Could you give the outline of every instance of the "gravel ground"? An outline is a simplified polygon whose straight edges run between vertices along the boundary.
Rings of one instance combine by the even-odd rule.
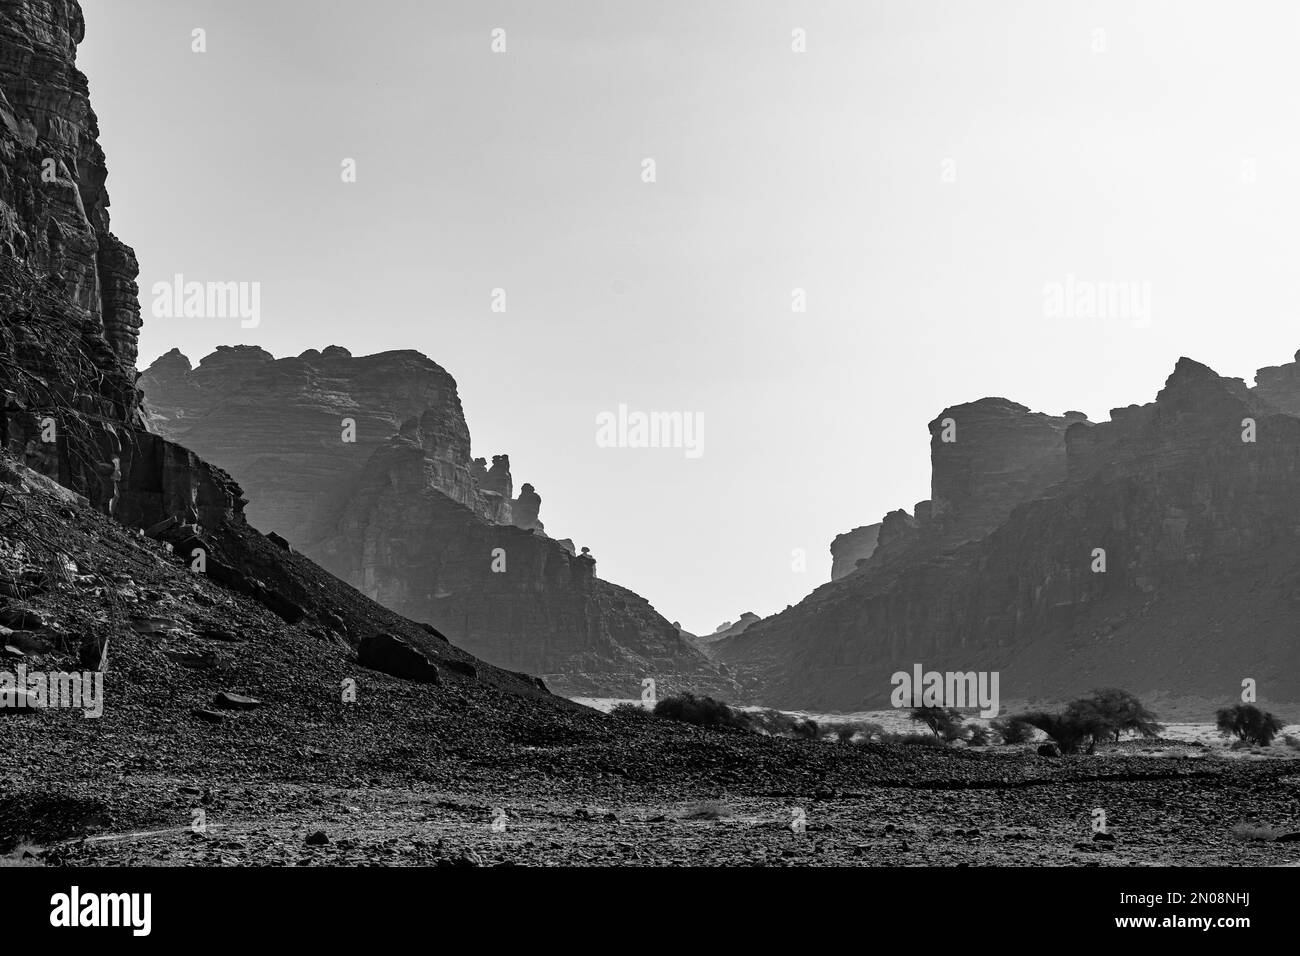
[[[293,572],[318,604],[329,607],[353,634],[379,628],[423,637],[444,667],[440,684],[414,684],[360,667],[350,643],[312,616],[294,625],[188,569],[169,549],[66,500],[11,484],[10,501],[21,498],[22,522],[0,513],[0,579],[21,585],[0,599],[0,619],[23,624],[3,640],[27,649],[0,662],[0,669],[81,670],[86,644],[108,640],[102,717],[57,708],[0,717],[0,851],[9,862],[39,865],[502,865],[608,864],[865,865],[1279,865],[1300,862],[1300,766],[1281,742],[1270,749],[1277,759],[1240,760],[1183,740],[1120,746],[1089,756],[1044,759],[1029,748],[940,750],[892,745],[853,746],[702,729],[645,716],[603,713],[539,691],[522,678],[484,666],[451,668],[465,658],[294,556]],[[224,691],[259,701],[247,710],[222,709],[215,702]],[[1090,813],[1104,809],[1108,832],[1098,839]],[[355,683],[355,702],[344,702],[343,687]]]

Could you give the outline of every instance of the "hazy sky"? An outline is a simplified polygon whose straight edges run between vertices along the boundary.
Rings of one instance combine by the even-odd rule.
[[[1054,414],[1077,408],[1098,421],[1114,406],[1150,401],[1182,354],[1249,381],[1258,366],[1286,362],[1296,350],[1300,124],[1291,97],[1300,84],[1295,3],[1057,2],[1046,0],[823,2],[373,0],[84,0],[88,34],[80,52],[107,150],[114,231],[138,251],[145,318],[140,366],[177,345],[196,362],[219,344],[256,343],[279,357],[338,343],[358,354],[408,347],[425,352],[457,378],[478,456],[509,452],[516,481],[537,486],[548,531],[593,548],[600,576],[632,588],[694,632],[795,602],[829,577],[831,537],[929,496],[927,422],[946,406],[996,394]],[[192,280],[261,282],[261,326],[244,330],[236,319],[153,319],[149,287],[177,272]],[[628,408],[703,415],[703,452],[597,447],[596,415]],[[1132,283],[1149,295],[1150,314],[1050,316],[1044,288],[1081,283]],[[193,29],[206,30],[207,53],[191,52]],[[357,182],[342,183],[343,159],[357,160]],[[494,288],[506,289],[507,312],[491,311]],[[806,289],[807,312],[791,311],[794,288]],[[493,29],[505,29],[506,53],[491,51]],[[643,182],[643,158],[655,159],[656,182]],[[792,51],[794,30],[806,31],[806,53]],[[794,571],[793,550],[807,551],[807,571]]]

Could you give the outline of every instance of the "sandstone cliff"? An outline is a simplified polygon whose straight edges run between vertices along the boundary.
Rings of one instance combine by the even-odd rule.
[[[859,561],[864,561],[874,553],[882,524],[877,523],[860,527],[836,536],[830,547],[832,555],[832,581],[837,580],[855,571]]]
[[[81,8],[75,0],[0,0],[0,399],[0,455],[6,459],[4,539],[14,554],[69,559],[13,497],[49,479],[81,496],[85,504],[163,543],[155,553],[270,611],[287,624],[332,645],[338,655],[379,628],[413,644],[463,678],[495,684],[528,697],[546,696],[536,679],[474,663],[433,629],[403,620],[252,529],[245,519],[243,493],[231,476],[174,441],[146,429],[135,367],[140,316],[135,253],[110,233],[105,163],[85,78],[75,66],[76,47],[85,32]],[[121,599],[99,617],[103,628],[126,627]],[[434,434],[429,440],[451,444],[469,436]],[[19,591],[0,568],[5,595]]]
[[[93,505],[130,523],[151,524],[171,514],[183,522],[216,524],[237,514],[242,504],[237,486],[219,470],[206,467],[185,450],[142,431],[134,365],[140,324],[135,254],[110,232],[105,163],[85,76],[75,67],[76,47],[85,34],[82,13],[75,0],[0,0],[0,377],[5,405],[0,420],[0,443],[26,463],[86,497]]]
[[[321,537],[322,495],[334,492],[395,434],[418,436],[432,487],[492,523],[512,523],[515,509],[527,527],[538,527],[540,499],[529,485],[513,500],[509,456],[496,456],[491,467],[470,457],[470,437],[454,380],[444,369],[416,351],[394,351],[359,358],[337,345],[278,360],[259,347],[220,347],[195,368],[175,349],[154,362],[139,380],[147,399],[150,429],[175,441],[185,443],[207,458],[227,464],[251,496],[247,514],[252,524],[306,546]]]
[[[1059,698],[1104,685],[1122,686],[1154,700],[1193,699],[1231,701],[1249,676],[1273,702],[1300,700],[1300,546],[1300,524],[1293,505],[1300,493],[1300,420],[1284,412],[1296,394],[1296,366],[1262,370],[1255,390],[1183,358],[1153,403],[1112,411],[1110,421],[1093,425],[1075,412],[1056,420],[995,399],[947,410],[932,423],[932,506],[919,517],[896,511],[884,519],[878,549],[855,574],[824,586],[790,610],[764,620],[720,647],[720,658],[736,668],[752,697],[776,705],[852,709],[887,704],[890,674],[919,662],[935,670],[999,670],[1002,699]],[[956,422],[956,442],[941,441],[943,419]],[[1257,441],[1243,441],[1243,421],[1256,421]]]
[[[454,380],[444,369],[419,353],[407,351],[355,357],[339,346],[278,360],[257,347],[222,347],[194,367],[176,350],[158,359],[141,378],[153,429],[225,464],[249,494],[248,516],[253,523],[283,536],[297,549],[386,607],[437,627],[459,646],[492,663],[542,676],[556,691],[585,696],[638,696],[643,678],[654,678],[660,692],[687,687],[733,697],[736,685],[640,596],[597,578],[593,558],[575,553],[572,542],[547,538],[540,516],[541,497],[530,483],[515,492],[508,455],[471,458],[470,437]]]

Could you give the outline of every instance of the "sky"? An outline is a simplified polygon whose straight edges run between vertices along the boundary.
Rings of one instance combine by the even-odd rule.
[[[219,345],[256,344],[281,357],[336,343],[358,354],[417,348],[456,377],[478,457],[509,453],[516,485],[535,484],[548,533],[592,548],[599,576],[633,589],[687,630],[706,633],[748,611],[769,615],[829,580],[831,538],[929,497],[929,421],[947,406],[998,395],[1051,414],[1077,409],[1105,421],[1109,408],[1150,401],[1184,354],[1244,380],[1300,350],[1295,263],[1300,260],[1300,121],[1288,95],[1300,86],[1299,7],[1291,2],[1057,2],[1053,0],[733,0],[523,0],[83,0],[88,32],[79,54],[107,152],[114,232],[138,252],[144,315],[140,367],[176,346],[196,362]],[[260,283],[260,319],[154,317],[151,287],[178,274],[188,281]],[[607,447],[596,422],[622,405],[631,413],[679,413],[702,425],[698,448]]]

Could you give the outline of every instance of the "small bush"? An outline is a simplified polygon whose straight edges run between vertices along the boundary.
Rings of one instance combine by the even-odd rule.
[[[1106,728],[1117,743],[1122,733],[1133,732],[1149,738],[1158,736],[1162,728],[1154,716],[1133,694],[1120,689],[1108,688],[1093,691],[1090,696],[1073,701],[1066,710],[1077,720],[1093,722]]]
[[[988,746],[990,741],[990,730],[983,725],[976,723],[971,723],[966,725],[966,738],[969,746],[976,747],[981,747]]]
[[[745,721],[750,729],[773,736],[788,736],[816,740],[820,734],[820,729],[814,720],[808,719],[799,719],[783,712],[771,709],[748,713],[741,712],[737,715]]]
[[[1097,741],[1110,737],[1112,731],[1106,723],[1095,718],[1089,718],[1070,713],[1040,712],[1021,714],[1018,719],[1044,732],[1056,746],[1061,754],[1075,754],[1085,749],[1089,753],[1094,752]]]
[[[655,716],[706,727],[728,727],[742,729],[751,729],[751,722],[746,715],[732,708],[726,703],[707,696],[684,692],[658,700],[653,711]]]
[[[936,736],[914,733],[903,734],[899,733],[882,733],[880,742],[898,744],[908,746],[918,746],[936,748],[942,748],[945,744]]]
[[[1054,742],[1062,754],[1074,754],[1082,750],[1093,754],[1098,743],[1107,740],[1118,740],[1122,733],[1132,731],[1147,737],[1156,736],[1161,729],[1155,718],[1131,693],[1117,689],[1094,690],[1090,696],[1074,700],[1060,713],[1040,711],[1020,715],[1012,719],[1041,730]]]
[[[990,726],[1005,745],[1014,745],[1029,742],[1033,737],[1034,727],[1026,722],[1020,717],[1012,717],[993,721]]]
[[[960,738],[962,732],[961,723],[961,714],[955,709],[947,709],[931,706],[912,708],[909,717],[912,721],[923,724],[929,728],[936,738],[940,737],[949,742]]]
[[[624,702],[616,705],[608,712],[612,715],[629,716],[645,718],[652,716],[651,711],[637,703]]]
[[[1230,707],[1222,708],[1216,712],[1216,725],[1220,733],[1225,736],[1236,736],[1242,744],[1269,746],[1285,724],[1282,720],[1252,704],[1239,703]]]
[[[832,729],[833,734],[843,744],[871,742],[873,738],[878,738],[884,731],[880,724],[867,721],[848,721],[835,725]]]
[[[818,724],[810,718],[806,718],[795,723],[793,729],[794,736],[806,739],[815,740],[819,737],[821,732]]]
[[[795,719],[789,715],[773,709],[767,709],[754,712],[739,712],[738,716],[747,722],[747,726],[753,731],[772,736],[793,736],[793,727],[795,723]]]

